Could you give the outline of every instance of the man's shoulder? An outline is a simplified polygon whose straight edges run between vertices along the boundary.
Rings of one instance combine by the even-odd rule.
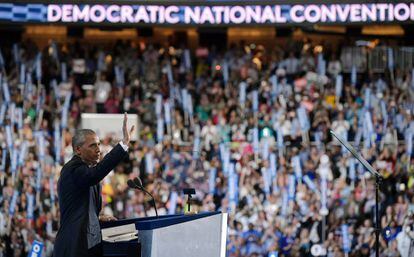
[[[69,170],[72,170],[77,167],[83,164],[83,163],[80,158],[75,155],[67,162],[66,162],[62,168],[61,172],[61,176],[65,171]]]

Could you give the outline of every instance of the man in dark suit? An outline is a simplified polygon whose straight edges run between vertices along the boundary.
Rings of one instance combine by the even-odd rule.
[[[56,238],[53,257],[89,257],[102,256],[101,233],[99,221],[108,221],[116,218],[99,215],[102,205],[100,181],[126,157],[131,135],[134,129],[134,125],[129,132],[127,126],[127,116],[125,112],[123,124],[123,138],[100,162],[100,143],[99,139],[93,130],[83,129],[76,132],[72,139],[72,144],[74,155],[72,159],[63,166],[58,183],[58,194],[60,211],[61,217],[59,230]]]

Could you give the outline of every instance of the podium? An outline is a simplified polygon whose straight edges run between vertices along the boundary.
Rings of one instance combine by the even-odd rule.
[[[121,220],[101,224],[102,229],[109,228],[114,228],[129,224],[134,224],[138,232],[138,238],[130,241],[116,242],[111,243],[103,241],[103,256],[108,257],[168,257],[172,256],[183,257],[225,257],[226,251],[227,223],[227,214],[219,212],[204,213],[191,215],[167,215],[156,217],[150,217]]]

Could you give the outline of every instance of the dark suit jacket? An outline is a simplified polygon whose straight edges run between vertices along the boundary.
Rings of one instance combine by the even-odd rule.
[[[93,167],[89,167],[77,156],[75,156],[63,166],[58,183],[58,195],[61,218],[59,231],[58,231],[55,243],[53,257],[79,257],[88,256],[88,249],[101,242],[101,234],[98,217],[101,207],[100,187],[99,183],[111,170],[115,168],[118,164],[127,154],[119,143],[105,156],[103,160]]]

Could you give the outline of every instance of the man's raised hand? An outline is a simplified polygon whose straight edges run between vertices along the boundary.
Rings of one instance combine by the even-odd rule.
[[[127,123],[127,114],[125,111],[124,115],[123,126],[122,131],[123,129],[123,138],[122,140],[123,144],[128,145],[129,145],[131,135],[134,131],[134,128],[135,130],[134,124],[128,132]]]

